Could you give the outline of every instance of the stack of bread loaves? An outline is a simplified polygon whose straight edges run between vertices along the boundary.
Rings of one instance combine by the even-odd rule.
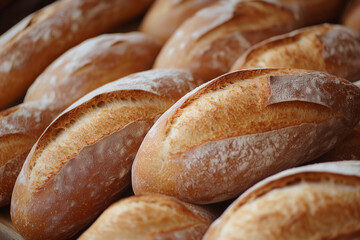
[[[356,239],[360,236],[360,160],[360,85],[360,36],[355,27],[357,1],[330,0],[73,0],[58,0],[25,18],[0,37],[0,206],[10,205],[12,225],[25,239],[217,239]],[[137,32],[116,33],[121,29],[133,29]],[[4,236],[0,220],[0,238]]]

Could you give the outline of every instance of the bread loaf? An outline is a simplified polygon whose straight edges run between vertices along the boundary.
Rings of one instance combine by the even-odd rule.
[[[360,121],[355,127],[351,134],[348,136],[341,142],[328,152],[320,157],[319,159],[315,160],[315,162],[326,162],[330,161],[349,160],[360,160]],[[358,82],[354,82],[354,84],[360,88],[360,81],[356,81]]]
[[[247,48],[256,43],[272,36],[288,32],[298,27],[298,23],[292,11],[283,8],[278,5],[262,1],[247,1],[236,0],[232,1],[222,1],[201,10],[179,27],[162,49],[154,64],[154,68],[180,68],[189,69],[193,72],[200,75],[209,80],[229,71],[232,65],[235,61]]]
[[[329,150],[350,133],[360,118],[360,89],[347,81],[326,73],[289,69],[259,69],[234,72],[224,75],[205,84],[185,96],[161,116],[146,136],[136,156],[132,169],[132,184],[135,194],[152,193],[159,193],[176,197],[184,201],[203,204],[221,201],[239,196],[242,192],[260,180],[279,171],[313,160]]]
[[[360,79],[360,34],[350,29],[340,25],[323,24],[298,30],[282,35],[271,38],[253,46],[244,53],[233,65],[231,71],[250,68],[279,67],[307,69],[323,71],[354,81]]]
[[[65,239],[70,237],[88,224],[105,208],[113,201],[119,197],[123,189],[130,184],[130,169],[137,150],[145,134],[157,118],[161,114],[183,95],[201,83],[186,70],[173,70],[165,69],[137,73],[108,84],[91,92],[76,102],[56,118],[41,136],[30,152],[19,175],[14,188],[11,203],[11,217],[15,227],[26,239]]]
[[[86,39],[102,33],[140,13],[150,4],[151,0],[140,0],[136,1],[128,0],[64,0],[58,1],[27,17],[0,37],[0,93],[0,109],[6,108],[16,101],[24,96],[27,89],[35,79],[48,65],[65,51]]]
[[[360,0],[350,0],[347,7],[342,16],[341,23],[348,27],[360,32]]]
[[[130,240],[137,239],[155,239],[192,240],[201,240],[204,234],[215,217],[209,210],[198,206],[182,202],[174,198],[160,195],[144,195],[142,196],[134,196],[121,200],[114,204],[104,211],[91,227],[80,236],[79,240],[93,239],[91,240],[114,239]]]
[[[194,14],[199,10],[217,1],[218,0],[156,0],[151,7],[145,16],[142,22],[140,27],[140,31],[150,35],[156,38],[165,43],[168,39],[184,21],[190,17]]]
[[[60,109],[50,101],[32,101],[34,102],[24,103],[4,111],[0,112],[0,195],[0,207],[9,204],[13,188],[17,177],[21,169],[23,163],[31,148],[46,127],[63,109]]]
[[[139,33],[130,33],[126,34],[118,34],[104,35],[91,39],[68,51],[47,68],[37,79],[30,89],[25,99],[25,103],[6,111],[0,114],[8,117],[1,119],[0,124],[4,126],[0,131],[0,141],[7,146],[0,148],[1,162],[0,167],[4,168],[3,173],[0,177],[0,206],[9,204],[12,191],[17,176],[26,157],[41,134],[54,118],[76,100],[92,90],[106,83],[135,72],[149,69],[160,48],[160,44],[151,38]],[[22,120],[26,116],[27,121]]]
[[[270,177],[259,183],[241,196],[227,209],[223,215],[212,224],[203,240],[222,239],[256,239],[260,240],[279,239],[358,239],[360,232],[360,161],[343,161],[345,162],[324,163],[291,169]]]
[[[24,101],[27,102],[37,100],[53,100],[64,109],[76,100],[92,90],[112,81],[130,74],[150,69],[161,47],[160,43],[152,38],[142,33],[132,32],[133,33],[115,34],[108,34],[99,36],[86,41],[68,51],[52,63],[35,81],[28,90]]]

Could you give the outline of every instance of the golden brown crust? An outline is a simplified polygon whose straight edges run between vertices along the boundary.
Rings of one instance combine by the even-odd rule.
[[[119,197],[123,189],[130,184],[130,170],[132,162],[143,138],[158,116],[163,112],[181,96],[201,83],[199,79],[195,79],[188,71],[165,69],[137,73],[108,84],[92,92],[80,99],[56,118],[39,139],[32,149],[17,180],[13,193],[11,213],[13,222],[18,231],[28,239],[41,239],[51,237],[55,239],[63,239],[73,235],[92,221],[96,215],[112,202]]]
[[[359,112],[360,91],[351,83],[328,74],[301,70],[279,69],[260,69],[235,72],[224,75],[206,84],[184,97],[159,118],[144,140],[133,165],[132,184],[135,193],[155,192],[175,196],[183,200],[196,203],[211,203],[236,197],[243,191],[261,179],[284,169],[312,160],[327,151],[351,131],[360,117]]]
[[[54,118],[63,110],[57,107],[50,101],[33,101],[35,102],[24,103],[4,111],[0,113],[0,168],[2,173],[0,176],[0,207],[10,203],[10,199],[12,190],[23,163],[31,148],[35,143],[37,139]]]
[[[344,12],[342,16],[341,23],[344,25],[357,31],[360,32],[360,23],[359,25],[360,19],[360,1],[358,0],[350,0],[345,11]]]
[[[340,25],[323,24],[298,30],[269,39],[255,45],[246,51],[234,64],[231,69],[232,71],[251,68],[278,67],[283,67],[325,71],[352,81],[358,80],[360,76],[360,35],[353,31]]]
[[[360,210],[359,202],[360,162],[356,161],[338,162],[317,164],[291,169],[267,178],[250,189],[231,204],[222,216],[212,225],[204,238],[206,240],[223,238],[230,239],[247,239],[253,237],[259,239],[279,239],[339,239],[345,239],[359,232],[360,226],[359,220]],[[269,204],[275,201],[277,207]],[[263,231],[258,231],[260,226]],[[258,207],[257,211],[254,207]]]
[[[129,75],[129,74],[150,69],[156,56],[160,50],[161,44],[144,34],[134,32],[125,34],[112,34],[102,35],[86,41],[75,47],[64,54],[51,64],[35,81],[29,89],[25,97],[25,102],[37,100],[51,100],[62,106],[64,109],[76,100],[92,90],[116,79]]]
[[[166,68],[170,67],[190,69],[193,72],[200,75],[209,80],[227,72],[238,57],[250,46],[269,37],[287,32],[296,28],[298,23],[291,11],[276,5],[267,2],[257,1],[221,1],[197,12],[194,16],[190,18],[176,31],[165,45],[158,56],[154,65],[155,68]]]
[[[161,195],[143,195],[141,196],[133,196],[119,201],[108,208],[102,214],[95,222],[79,239],[113,239],[117,238],[126,239],[185,239],[201,239],[208,227],[215,218],[213,214],[204,208],[182,202],[174,198]]]
[[[217,1],[215,0],[156,0],[145,16],[142,22],[140,27],[140,31],[150,35],[158,39],[162,42],[165,43],[168,39],[184,21],[190,17],[194,14],[199,10]]]
[[[129,19],[135,16],[144,10],[151,1],[149,0],[134,1],[112,0],[99,1],[93,0],[67,0],[56,2],[29,16],[0,37],[0,46],[1,50],[0,57],[0,89],[2,93],[0,100],[0,109],[5,108],[24,95],[27,89],[39,74],[57,57],[68,49],[88,38],[104,32],[110,29],[116,25]]]

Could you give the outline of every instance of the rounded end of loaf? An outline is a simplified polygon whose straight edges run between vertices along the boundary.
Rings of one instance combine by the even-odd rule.
[[[358,236],[360,229],[359,217],[360,212],[359,199],[360,178],[359,171],[360,166],[358,161],[339,162],[316,164],[287,170],[263,180],[246,192],[230,205],[226,211],[211,226],[203,238],[207,240],[218,239],[309,239],[315,236],[320,239],[352,239],[351,236]]]
[[[235,197],[260,180],[279,171],[313,160],[329,150],[349,134],[359,119],[360,90],[349,82],[328,74],[304,70],[286,69],[257,69],[240,71],[224,75],[205,84],[185,96],[161,116],[145,137],[135,159],[132,170],[133,189],[136,194],[147,193],[159,193],[173,196],[185,201],[202,204],[218,202]],[[304,132],[308,133],[305,137]]]
[[[99,218],[81,235],[79,239],[113,239],[117,238],[122,239],[183,239],[201,239],[203,235],[215,217],[209,210],[190,204],[182,202],[174,198],[166,196],[165,195],[147,195],[133,196],[119,201],[113,204],[101,214]]]

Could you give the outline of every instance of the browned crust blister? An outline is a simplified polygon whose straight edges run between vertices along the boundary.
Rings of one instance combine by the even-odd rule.
[[[158,116],[168,108],[180,97],[201,83],[200,79],[196,79],[188,71],[165,69],[137,73],[113,82],[93,91],[76,102],[55,119],[42,135],[32,149],[17,180],[14,190],[11,208],[13,222],[18,231],[29,239],[39,239],[46,238],[61,239],[70,237],[95,218],[98,213],[114,200],[119,197],[123,189],[130,184],[130,170],[132,162],[143,138]]]
[[[159,195],[143,195],[141,196],[133,196],[115,203],[106,210],[96,221],[79,239],[110,239],[114,238],[129,239],[183,239],[201,239],[208,227],[216,217],[207,209],[183,202],[171,197]]]
[[[358,236],[360,228],[359,218],[360,212],[359,200],[360,168],[359,161],[338,162],[317,164],[287,170],[263,180],[239,197],[210,228],[205,237],[206,240],[223,238],[230,239],[248,239],[252,237],[259,239],[284,239],[288,238],[295,239],[301,239],[315,237],[314,239],[347,239],[351,236]],[[277,207],[269,205],[274,197]],[[297,202],[289,208],[289,202]],[[256,211],[253,206],[261,207]],[[261,227],[263,231],[256,231]],[[238,215],[243,213],[244,218]],[[269,221],[267,226],[265,218]],[[248,225],[244,226],[245,220]]]
[[[135,16],[140,13],[150,4],[150,0],[133,1],[111,0],[100,1],[92,0],[67,0],[56,2],[31,15],[15,26],[6,33],[1,36],[0,41],[0,89],[2,93],[0,100],[0,109],[7,107],[24,96],[27,89],[35,79],[51,62],[68,49],[86,39],[107,31],[118,24],[127,20]]]
[[[340,25],[323,24],[321,25],[301,29],[266,40],[252,47],[237,60],[232,67],[232,71],[249,68],[266,67],[289,67],[294,68],[315,70],[328,72],[337,76],[345,78],[351,81],[355,81],[359,79],[360,75],[360,35],[352,30]]]
[[[237,196],[253,184],[265,177],[287,168],[312,160],[329,150],[349,134],[360,118],[359,112],[360,90],[349,82],[328,74],[303,70],[271,69],[259,69],[231,73],[220,77],[204,85],[186,96],[161,116],[145,138],[133,165],[133,188],[135,193],[155,192],[175,196],[186,201],[197,203],[208,203],[221,201]]]

